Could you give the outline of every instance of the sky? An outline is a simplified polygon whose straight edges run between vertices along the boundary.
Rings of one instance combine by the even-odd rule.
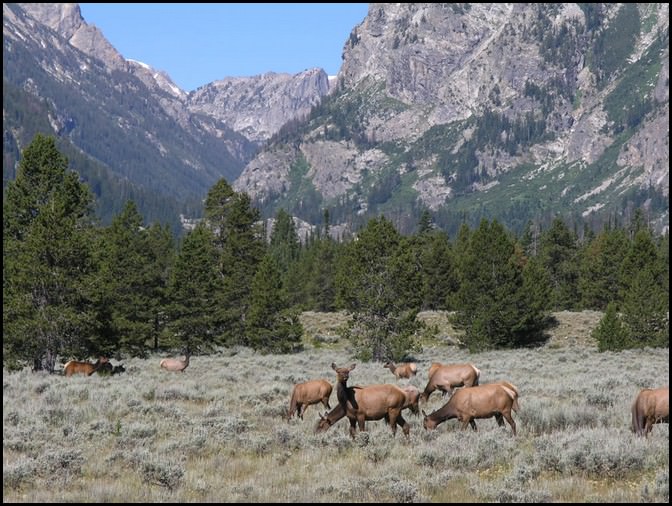
[[[321,67],[330,75],[336,75],[340,67],[343,47],[352,30],[367,14],[368,4],[259,4],[213,4],[80,3],[80,10],[87,24],[97,26],[109,42],[127,59],[134,59],[166,72],[179,87],[188,92],[208,83],[227,77],[253,76],[271,71],[294,74],[310,68]]]

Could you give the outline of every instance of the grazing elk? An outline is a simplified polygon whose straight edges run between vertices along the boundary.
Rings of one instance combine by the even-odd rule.
[[[160,362],[160,368],[170,371],[178,372],[179,371],[183,372],[188,367],[189,363],[190,354],[190,350],[188,348],[182,351],[185,356],[184,360],[169,358],[162,359]]]
[[[424,417],[423,425],[426,430],[435,429],[440,423],[456,417],[461,423],[464,430],[469,424],[475,432],[477,430],[475,419],[495,417],[499,426],[504,426],[502,417],[508,422],[512,429],[514,436],[516,435],[516,425],[511,415],[511,410],[518,411],[518,390],[512,385],[503,382],[463,388],[455,392],[444,406],[429,415],[422,411]]]
[[[383,367],[389,369],[395,376],[397,380],[401,378],[410,378],[417,374],[417,367],[415,363],[406,363],[395,365],[392,361],[388,361]]]
[[[94,364],[87,362],[76,361],[72,360],[68,362],[64,365],[64,374],[68,377],[74,374],[87,374],[85,375],[90,376],[110,361],[106,357],[101,356]]]
[[[331,413],[321,419],[316,427],[316,432],[326,431],[337,419],[347,416],[350,422],[350,435],[354,440],[357,423],[360,431],[365,431],[365,421],[385,419],[391,427],[392,433],[396,436],[396,425],[401,426],[405,435],[409,438],[410,426],[403,418],[401,412],[406,402],[406,393],[395,385],[384,384],[362,387],[348,387],[346,383],[349,377],[349,372],[355,368],[355,363],[348,368],[339,368],[332,362],[332,368],[337,372],[337,396],[339,404]]]
[[[433,391],[437,389],[441,390],[443,398],[447,393],[452,395],[454,387],[469,387],[479,385],[480,370],[470,363],[460,364],[453,364],[443,365],[439,363],[434,363],[430,366],[429,373],[429,380],[421,396],[422,400],[426,402]]]
[[[287,419],[289,421],[296,411],[298,417],[302,419],[305,412],[308,406],[322,402],[326,409],[331,409],[329,402],[329,398],[332,392],[332,385],[327,381],[323,379],[319,379],[297,384],[293,387]]]
[[[632,421],[632,429],[635,434],[646,437],[651,431],[654,424],[659,423],[669,423],[669,387],[654,389],[641,389],[631,407]]]

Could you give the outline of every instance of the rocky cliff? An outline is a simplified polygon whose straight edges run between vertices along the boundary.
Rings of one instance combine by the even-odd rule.
[[[496,217],[518,223],[559,213],[599,221],[609,214],[621,215],[636,205],[649,209],[660,230],[667,226],[669,185],[669,20],[668,4],[371,4],[366,19],[354,29],[344,45],[343,62],[334,91],[294,135],[268,147],[246,166],[234,188],[248,192],[270,212],[280,205],[299,215],[300,193],[310,188],[315,205],[334,208],[344,221],[374,213],[399,213],[401,208],[427,208],[447,220],[466,213],[473,218]]]

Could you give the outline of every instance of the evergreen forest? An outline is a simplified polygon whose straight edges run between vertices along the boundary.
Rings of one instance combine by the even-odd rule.
[[[329,211],[324,211],[319,230],[300,240],[292,215],[280,208],[270,231],[265,229],[260,212],[245,193],[236,193],[224,178],[211,187],[204,202],[203,220],[180,237],[166,224],[144,222],[136,203],[130,199],[108,225],[101,225],[94,216],[95,202],[91,189],[71,170],[53,138],[38,134],[22,153],[15,180],[10,182],[3,193],[3,366],[9,369],[31,368],[53,372],[57,363],[88,357],[121,355],[143,357],[154,351],[188,349],[205,355],[223,346],[245,346],[269,354],[301,351],[303,330],[298,315],[303,311],[343,311],[351,317],[341,334],[349,340],[353,355],[364,361],[404,360],[421,351],[421,342],[433,331],[415,317],[422,310],[449,310],[454,326],[464,332],[462,342],[469,351],[531,347],[543,344],[555,311],[603,310],[604,316],[593,334],[601,351],[648,347],[669,347],[669,235],[657,236],[650,230],[644,210],[637,210],[628,223],[609,222],[600,230],[570,228],[559,215],[546,228],[531,220],[518,235],[506,229],[497,219],[483,219],[474,228],[463,222],[453,238],[436,225],[430,211],[424,210],[412,234],[402,235],[387,217],[371,217],[352,237],[332,238]]]

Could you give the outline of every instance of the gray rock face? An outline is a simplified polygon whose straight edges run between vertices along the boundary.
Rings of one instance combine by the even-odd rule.
[[[294,75],[273,72],[251,77],[232,77],[216,81],[200,88],[190,94],[188,101],[189,110],[204,113],[223,121],[252,141],[259,143],[267,140],[290,119],[301,119],[307,116],[313,106],[318,104],[323,96],[329,92],[329,83],[327,74],[321,69],[311,69]]]
[[[660,42],[669,28],[668,4],[636,4],[637,13],[624,17],[624,4],[601,4],[596,11],[585,11],[577,4],[426,4],[370,4],[367,18],[353,29],[343,48],[343,63],[330,98],[341,114],[329,113],[311,122],[308,134],[294,141],[310,167],[302,178],[320,193],[326,205],[344,196],[365,203],[368,189],[376,186],[376,174],[416,172],[406,178],[419,203],[433,210],[449,205],[456,196],[491,191],[511,170],[528,165],[531,172],[520,181],[538,181],[537,193],[550,190],[549,184],[566,199],[565,205],[588,214],[613,200],[628,187],[651,187],[666,196],[669,192],[669,44],[662,40],[662,52],[652,55],[649,49]],[[615,175],[616,166],[585,188],[568,177],[567,166],[587,167],[610,155],[610,148],[619,138],[614,118],[638,96],[622,92],[624,78],[634,83],[643,72],[629,69],[641,62],[640,66],[658,74],[649,82],[635,84],[651,109],[620,146],[616,164],[631,175]],[[277,194],[277,178],[276,170],[285,171],[284,162],[275,164],[273,152],[285,154],[287,149],[273,146],[248,165],[233,186],[265,200]],[[623,33],[638,14],[639,28],[621,64],[598,62],[599,46],[611,33]],[[525,141],[521,126],[530,124],[543,121],[545,134]],[[434,139],[432,132],[447,131],[452,127],[459,133],[440,137],[443,144],[420,144],[423,138]],[[509,123],[493,136],[484,115]],[[474,184],[455,187],[460,172],[467,171]],[[461,164],[451,171],[445,160],[451,160],[450,153]],[[474,155],[459,157],[467,145]],[[286,194],[293,190],[283,175]],[[327,135],[340,129],[347,132],[341,136]],[[503,148],[513,138],[516,148]],[[517,191],[514,184],[509,184],[511,196]],[[413,153],[412,159],[399,153]]]

